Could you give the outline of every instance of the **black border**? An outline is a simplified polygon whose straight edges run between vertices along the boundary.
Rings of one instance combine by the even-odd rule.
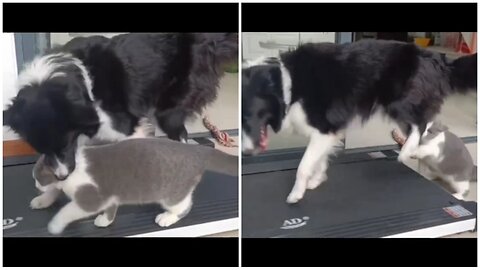
[[[407,267],[411,266],[422,267],[426,266],[433,267],[468,267],[477,266],[477,238],[412,239],[263,239],[243,238],[242,243],[242,266],[248,267],[259,266],[283,267],[292,266],[326,266],[341,267],[358,266],[371,267],[386,266]]]
[[[295,3],[242,3],[242,32],[309,32],[328,31],[332,32],[365,31],[406,32],[412,31],[453,32],[466,31],[477,32],[477,3]]]
[[[3,238],[3,266],[8,267],[17,266],[28,267],[65,267],[69,266],[82,267],[96,266],[123,267],[132,267],[149,266],[153,267],[166,266],[204,266],[208,267],[217,266],[233,267],[238,266],[238,238]]]
[[[3,26],[4,32],[238,32],[239,3],[102,3],[3,3]]]

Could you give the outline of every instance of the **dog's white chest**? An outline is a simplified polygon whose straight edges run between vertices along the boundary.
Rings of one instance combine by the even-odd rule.
[[[286,115],[282,124],[283,129],[287,131],[298,133],[305,136],[309,137],[315,129],[310,125],[308,123],[307,116],[300,102],[296,102],[291,105]]]
[[[95,138],[102,140],[116,141],[124,139],[128,136],[118,131],[113,128],[113,122],[111,118],[106,112],[101,109],[99,105],[95,105],[97,106],[95,108],[99,117],[100,122],[100,126]]]

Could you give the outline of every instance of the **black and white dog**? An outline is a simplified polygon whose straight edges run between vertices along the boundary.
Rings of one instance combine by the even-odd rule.
[[[306,189],[314,189],[327,179],[328,157],[333,151],[334,146],[339,142],[340,134],[348,125],[354,117],[359,116],[365,120],[378,109],[398,124],[409,136],[399,155],[399,160],[402,161],[411,156],[419,144],[420,137],[434,118],[439,112],[444,99],[448,95],[456,92],[465,93],[470,89],[476,89],[477,79],[477,54],[463,57],[452,62],[439,54],[427,51],[411,44],[401,42],[368,40],[342,45],[329,43],[305,44],[294,50],[284,53],[278,58],[266,58],[246,63],[243,69],[242,82],[242,145],[244,154],[256,154],[265,149],[267,144],[267,126],[271,126],[275,132],[289,128],[310,138],[309,144],[298,168],[295,184],[287,199],[287,203],[295,203],[302,199]]]
[[[109,141],[121,140],[133,134],[143,117],[153,114],[159,127],[173,140],[187,141],[187,133],[184,123],[188,117],[201,112],[205,106],[215,100],[219,81],[223,73],[224,65],[238,60],[238,33],[179,33],[149,34],[120,34],[110,39],[99,36],[75,38],[63,46],[33,60],[19,75],[18,92],[12,103],[3,113],[4,125],[9,126],[39,152],[46,155],[45,161],[59,179],[64,179],[74,169],[77,140],[81,134],[92,138]]]

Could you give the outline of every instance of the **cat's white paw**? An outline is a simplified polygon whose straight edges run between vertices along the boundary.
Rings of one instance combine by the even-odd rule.
[[[106,214],[99,214],[94,221],[94,225],[98,227],[106,227],[110,225],[113,221],[108,219]]]
[[[159,226],[163,227],[167,227],[177,222],[180,218],[176,215],[168,212],[164,212],[164,213],[157,215],[155,221]]]
[[[43,209],[48,207],[52,205],[54,201],[52,198],[43,194],[41,195],[40,195],[31,200],[30,205],[31,208],[34,209]]]
[[[464,200],[465,198],[463,194],[464,193],[453,193],[452,195],[458,199],[460,200]]]
[[[47,226],[49,233],[50,233],[54,235],[58,235],[62,233],[65,228],[65,225],[59,222],[57,222],[54,220],[53,220],[48,224],[48,228]]]

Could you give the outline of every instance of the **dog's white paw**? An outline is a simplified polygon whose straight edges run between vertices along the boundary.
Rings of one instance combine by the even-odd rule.
[[[30,205],[31,208],[34,209],[43,209],[48,207],[52,205],[54,201],[53,199],[48,196],[46,196],[43,194],[41,195],[40,195],[31,200]]]
[[[325,174],[324,173],[321,177],[317,178],[311,178],[307,183],[307,189],[312,190],[316,188],[322,183],[327,180],[327,175]]]
[[[49,233],[50,233],[54,235],[58,235],[62,233],[65,228],[65,225],[59,222],[53,220],[48,224],[48,228],[47,226]]]
[[[321,179],[312,179],[308,181],[307,185],[307,189],[312,190],[316,188],[322,183]]]
[[[415,151],[409,155],[409,158],[414,159],[418,159],[419,153],[419,151]]]
[[[157,215],[155,221],[159,226],[163,227],[167,227],[177,222],[180,218],[176,215],[168,212],[164,212],[164,213]]]
[[[110,225],[113,221],[114,220],[109,220],[106,215],[107,214],[101,214],[97,216],[94,221],[94,225],[98,227],[106,227]]]
[[[296,203],[303,198],[303,196],[304,192],[300,192],[298,191],[294,190],[288,195],[287,199],[287,203],[291,204]]]
[[[397,162],[405,163],[409,158],[409,156],[405,154],[400,153],[398,156],[397,160],[399,161]]]

